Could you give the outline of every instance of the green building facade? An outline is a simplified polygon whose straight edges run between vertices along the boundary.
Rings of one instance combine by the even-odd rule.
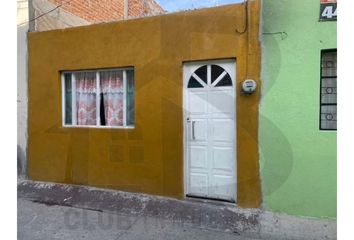
[[[267,210],[295,215],[328,218],[336,218],[336,130],[320,130],[321,62],[321,53],[330,49],[336,51],[337,46],[336,37],[336,21],[320,21],[320,0],[263,0],[262,11],[262,75],[262,92],[260,104],[260,153],[263,202],[263,207]]]

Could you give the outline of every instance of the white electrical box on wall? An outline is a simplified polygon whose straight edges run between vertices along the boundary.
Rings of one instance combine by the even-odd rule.
[[[252,79],[247,79],[242,82],[242,93],[249,94],[251,94],[255,92],[257,85],[256,81]]]

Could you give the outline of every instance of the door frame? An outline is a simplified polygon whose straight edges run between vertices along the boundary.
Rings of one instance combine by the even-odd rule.
[[[188,104],[186,96],[187,92],[187,86],[189,78],[187,76],[185,69],[184,69],[186,65],[200,64],[201,65],[212,64],[233,63],[235,66],[234,79],[231,75],[233,86],[234,94],[234,107],[235,105],[234,114],[234,145],[235,167],[234,171],[235,177],[235,202],[231,204],[237,204],[238,200],[238,194],[237,190],[238,186],[237,176],[238,178],[237,170],[238,166],[237,165],[237,154],[238,156],[237,147],[237,88],[237,63],[236,58],[220,58],[222,59],[202,60],[197,60],[183,61],[182,64],[183,91],[182,99],[183,101],[183,153],[183,199],[187,198],[188,188],[189,183],[188,170],[189,165],[188,162],[187,139],[188,137],[188,127],[186,119],[187,119],[187,104]],[[201,197],[201,199],[210,200],[225,201],[221,199],[206,198]]]

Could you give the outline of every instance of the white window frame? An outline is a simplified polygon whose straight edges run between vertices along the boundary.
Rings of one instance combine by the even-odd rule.
[[[127,112],[126,106],[127,106],[126,100],[127,92],[127,71],[134,71],[133,66],[128,68],[121,68],[105,69],[89,70],[67,71],[61,71],[62,99],[62,127],[69,128],[88,128],[111,129],[135,129],[135,120],[133,125],[128,125],[126,120]],[[75,110],[76,108],[76,83],[75,74],[80,72],[92,72],[96,73],[96,117],[96,125],[81,125],[65,124],[66,115],[65,106],[65,74],[71,74],[71,86],[72,92],[71,90],[72,98],[72,123],[77,122],[77,115]],[[106,72],[108,71],[123,71],[123,126],[101,126],[100,123],[100,79],[100,72]],[[135,86],[135,78],[134,80],[134,88]]]

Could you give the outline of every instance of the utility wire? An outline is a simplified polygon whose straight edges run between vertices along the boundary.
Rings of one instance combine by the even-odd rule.
[[[280,32],[264,32],[263,35],[271,35],[280,34],[281,35],[281,39],[284,40],[288,37],[288,34],[284,31]]]
[[[74,0],[69,0],[65,2],[62,2],[62,3],[58,5],[54,8],[34,18],[22,23],[17,25],[18,26],[19,26],[29,23],[38,19],[56,10],[64,5],[69,3],[73,1]]]
[[[244,3],[245,19],[245,24],[244,29],[240,31],[241,30],[236,29],[236,31],[238,34],[242,34],[246,32],[248,28],[248,0],[244,0],[243,5]]]

